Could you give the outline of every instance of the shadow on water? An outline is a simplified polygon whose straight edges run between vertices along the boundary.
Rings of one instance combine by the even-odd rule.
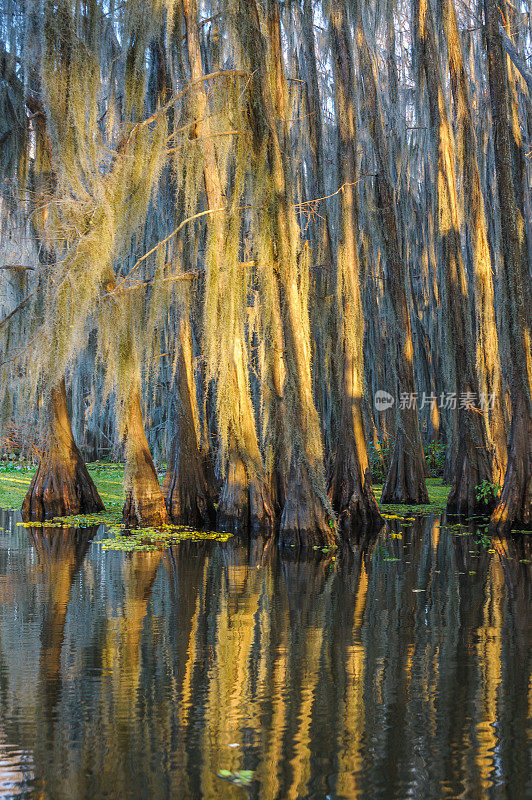
[[[449,525],[444,517],[389,521],[378,537],[326,554],[319,551],[284,555],[258,538],[250,543],[184,542],[162,552],[103,552],[97,543],[105,531],[18,528],[16,514],[0,513],[0,797],[57,798],[176,798],[186,800],[248,797],[264,800],[360,798],[525,798],[531,795],[529,736],[531,553],[528,538],[488,540],[480,528]],[[248,785],[237,786],[218,777],[219,770],[254,772]]]

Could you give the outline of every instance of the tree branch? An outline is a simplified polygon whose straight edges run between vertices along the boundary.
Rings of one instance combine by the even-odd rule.
[[[512,41],[506,32],[502,24],[499,24],[499,28],[503,45],[508,55],[521,75],[526,84],[530,99],[532,99],[532,73],[527,68],[524,58],[520,55]]]
[[[18,311],[22,309],[27,302],[40,290],[41,286],[40,286],[32,292],[11,312],[5,318],[0,321],[0,328],[2,328]]]

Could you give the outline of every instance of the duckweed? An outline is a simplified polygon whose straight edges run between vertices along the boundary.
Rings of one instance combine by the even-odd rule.
[[[380,499],[382,492],[382,486],[374,486],[375,495],[380,507],[384,513],[381,515],[385,518],[390,519],[398,518],[403,519],[420,516],[425,516],[436,513],[440,513],[445,510],[451,487],[442,484],[438,478],[428,478],[426,482],[429,498],[429,505],[423,505],[381,504]]]
[[[152,551],[166,548],[183,541],[210,541],[225,542],[233,535],[228,533],[205,531],[198,531],[184,526],[166,525],[160,528],[145,528],[127,531],[119,526],[113,526],[108,529],[115,533],[114,537],[101,540],[97,544],[101,545],[103,550],[109,550],[130,552],[139,551]]]

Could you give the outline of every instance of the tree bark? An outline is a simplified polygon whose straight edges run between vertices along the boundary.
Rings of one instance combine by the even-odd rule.
[[[198,416],[192,352],[190,322],[184,318],[179,324],[179,351],[177,371],[177,432],[173,440],[166,474],[162,489],[168,514],[173,523],[199,528],[211,526],[214,522],[215,512],[198,439]]]
[[[219,500],[217,512],[217,525],[219,529],[241,534],[249,530],[253,533],[267,536],[273,533],[274,517],[269,484],[265,474],[257,437],[253,408],[249,389],[244,345],[241,337],[235,335],[234,354],[233,393],[238,414],[230,429],[228,469]]]
[[[441,248],[441,274],[444,332],[443,347],[448,369],[457,392],[458,414],[458,447],[454,464],[453,483],[447,506],[448,512],[468,516],[490,510],[485,501],[477,497],[477,486],[484,481],[493,482],[492,461],[485,418],[477,406],[480,394],[476,368],[476,359],[472,333],[470,305],[460,239],[460,220],[454,164],[455,160],[454,139],[446,105],[432,16],[428,0],[417,0],[417,12],[415,16],[416,37],[422,66],[426,76],[432,136],[436,152],[437,180],[438,235]]]
[[[356,193],[357,174],[355,101],[354,94],[354,71],[350,43],[350,33],[344,0],[331,0],[330,28],[336,77],[336,113],[339,131],[339,155],[341,191],[340,198],[340,234],[337,259],[337,295],[339,322],[343,346],[343,377],[339,437],[335,462],[329,491],[333,506],[339,515],[340,526],[343,536],[348,538],[365,529],[381,527],[382,521],[372,489],[363,419],[364,369],[362,349],[364,326],[360,285],[358,246],[358,207]]]
[[[233,341],[226,344],[232,349],[233,364],[232,375],[234,391],[234,402],[229,429],[229,441],[228,464],[217,511],[217,525],[220,529],[242,533],[251,525],[254,532],[269,534],[273,531],[274,518],[269,488],[258,443],[253,407],[250,396],[247,357],[242,322],[238,321]],[[203,74],[196,0],[182,0],[186,26],[189,61],[192,80],[198,82],[194,95],[194,110],[198,140],[198,145],[201,149],[206,193],[209,209],[220,209],[226,206],[215,148],[211,135],[207,98],[204,85],[201,81]],[[223,253],[225,247],[224,212],[213,215],[210,220],[219,252]]]
[[[291,458],[291,444],[285,397],[286,381],[285,349],[279,286],[277,278],[273,273],[273,257],[270,264],[259,264],[265,295],[271,294],[265,305],[270,307],[270,314],[265,326],[264,338],[271,343],[266,352],[269,363],[269,376],[266,406],[268,403],[266,426],[266,447],[271,465],[269,469],[272,501],[276,514],[280,518],[286,501]]]
[[[305,99],[305,119],[308,130],[308,167],[304,182],[305,198],[307,202],[305,223],[313,254],[313,277],[312,293],[315,301],[310,308],[310,312],[313,352],[313,385],[315,402],[322,425],[327,468],[327,458],[335,449],[338,420],[338,377],[333,353],[337,337],[337,324],[333,308],[327,298],[333,293],[334,268],[335,260],[331,236],[331,228],[328,207],[326,174],[322,116],[314,25],[314,14],[311,0],[293,3],[291,8],[295,23],[296,33],[300,50],[298,54],[299,76],[302,80],[300,87]]]
[[[487,53],[494,134],[494,144],[499,204],[505,216],[501,229],[503,255],[501,324],[503,328],[502,339],[509,348],[504,354],[509,374],[512,415],[508,448],[508,461],[501,496],[492,516],[490,528],[492,532],[505,533],[513,527],[532,528],[532,326],[532,294],[527,240],[523,204],[523,174],[519,124],[514,109],[510,108],[508,85],[508,65],[499,28],[501,17],[506,19],[505,4],[500,0],[484,0]]]
[[[390,322],[391,363],[395,374],[396,404],[396,426],[394,448],[390,467],[381,496],[381,503],[427,504],[429,499],[425,481],[425,464],[416,405],[407,403],[403,409],[399,401],[401,393],[414,394],[416,390],[414,375],[413,346],[406,283],[407,279],[401,238],[399,234],[396,193],[390,169],[390,154],[385,132],[382,107],[378,92],[374,57],[370,51],[364,29],[362,14],[359,10],[356,35],[364,86],[369,127],[376,151],[378,168],[377,191],[381,212],[384,248],[386,257],[385,284]]]
[[[281,140],[288,143],[284,68],[280,48],[278,5],[271,0],[267,3],[268,25],[270,32],[272,67],[269,75],[267,67],[267,52],[261,28],[256,0],[237,0],[236,27],[252,73],[252,87],[248,97],[250,122],[252,126],[254,151],[257,157],[265,153],[269,185],[266,189],[268,198],[266,213],[272,224],[272,249],[277,255],[279,291],[281,302],[286,374],[286,416],[292,438],[291,461],[285,504],[280,524],[280,546],[336,543],[336,525],[325,487],[321,434],[318,417],[312,393],[310,332],[308,308],[300,285],[309,279],[307,275],[300,276],[301,241],[293,201],[293,186],[285,149],[281,148],[269,76],[273,73]],[[301,265],[302,271],[309,268]]]
[[[475,291],[476,341],[476,362],[479,381],[479,390],[484,397],[493,397],[493,407],[485,411],[494,482],[501,483],[504,475],[507,459],[506,432],[504,414],[504,396],[498,334],[495,315],[495,297],[492,274],[492,263],[488,240],[488,231],[477,156],[477,141],[473,121],[468,81],[463,59],[462,44],[453,0],[440,0],[447,45],[452,89],[457,111],[459,136],[458,159],[464,197],[465,216],[472,244],[473,267]]]
[[[518,51],[502,25],[503,24],[499,24],[499,30],[504,48],[522,77],[527,87],[530,99],[532,100],[532,72],[527,67],[526,60]]]
[[[326,194],[326,187],[323,146],[321,103],[320,99],[318,71],[316,59],[313,12],[311,0],[303,0],[303,10],[297,2],[294,9],[300,29],[300,33],[302,57],[302,75],[305,81],[304,89],[308,108],[308,123],[310,154],[311,158],[310,169],[311,174],[308,179],[310,199],[319,198],[324,198]],[[318,254],[323,260],[319,268],[327,274],[333,268],[334,260],[331,238],[329,217],[326,200],[320,200],[316,237],[318,244]]]
[[[146,437],[143,421],[140,392],[140,386],[133,386],[124,408],[126,450],[125,497],[123,512],[123,521],[126,526],[135,527],[156,527],[164,525],[168,519],[164,499]]]
[[[65,379],[50,390],[50,415],[48,439],[46,450],[30,485],[22,506],[22,516],[25,521],[41,520],[72,515],[97,513],[104,510],[104,506],[93,481],[89,474],[74,440],[68,411]]]

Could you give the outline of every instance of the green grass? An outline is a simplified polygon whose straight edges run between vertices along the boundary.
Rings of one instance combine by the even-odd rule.
[[[123,478],[124,468],[122,464],[96,462],[88,464],[88,468],[108,512],[115,514],[120,510],[123,502]],[[0,466],[0,508],[20,508],[34,473],[33,469],[19,471],[10,467]],[[409,516],[413,514],[428,514],[441,512],[445,510],[450,487],[441,484],[440,478],[427,478],[427,485],[429,496],[429,504],[419,506],[380,504],[385,513],[396,514],[403,516]],[[375,485],[375,496],[380,501],[382,485]]]
[[[117,464],[108,464],[101,462],[96,462],[88,465],[89,472],[94,480],[107,511],[115,512],[120,508],[123,502],[123,465]],[[11,509],[20,509],[25,495],[32,479],[35,469],[23,468],[19,471],[10,465],[0,465],[0,508]]]
[[[0,473],[0,508],[7,509],[18,509],[21,507],[23,500],[33,476],[33,472],[4,472],[3,469]]]
[[[448,497],[451,487],[442,484],[440,478],[427,478],[426,481],[429,498],[429,505],[409,505],[381,504],[380,499],[382,491],[382,485],[374,485],[375,494],[380,507],[386,514],[391,514],[400,516],[425,515],[444,512],[446,507]]]
[[[106,508],[104,512],[97,514],[78,515],[58,518],[44,522],[18,523],[24,527],[50,529],[68,526],[77,527],[87,527],[105,524],[111,537],[98,541],[104,550],[135,551],[150,551],[159,550],[182,541],[203,541],[208,540],[225,541],[230,538],[230,534],[214,532],[200,532],[184,526],[166,525],[161,528],[145,528],[141,530],[129,532],[125,536],[121,521],[121,510],[123,503],[123,465],[97,462],[87,465]],[[10,466],[4,468],[0,467],[0,508],[20,509],[35,470],[31,469],[18,471]]]
[[[66,517],[41,523],[19,523],[27,527],[40,527],[47,529],[66,526],[83,527],[106,524],[110,537],[99,542],[104,550],[136,551],[158,550],[181,541],[213,539],[219,541],[227,541],[229,534],[199,532],[187,527],[168,525],[160,529],[148,528],[125,535],[121,524],[121,510],[123,502],[123,480],[124,468],[122,464],[98,462],[87,465],[106,508],[104,512],[97,514]],[[34,473],[35,469],[11,464],[2,464],[0,468],[0,508],[20,509]],[[407,519],[417,515],[425,515],[444,512],[450,487],[442,485],[439,478],[428,478],[427,482],[430,504],[420,506],[379,504],[385,518]],[[379,502],[383,486],[375,485],[375,494]]]

